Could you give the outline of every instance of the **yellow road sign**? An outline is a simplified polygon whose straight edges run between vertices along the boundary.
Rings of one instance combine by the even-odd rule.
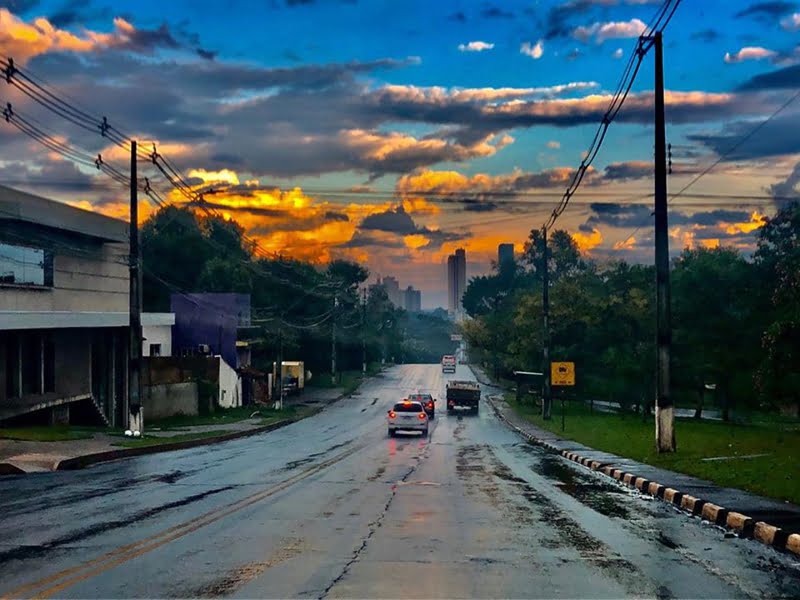
[[[551,362],[551,385],[556,386],[575,386],[575,366],[574,362]]]

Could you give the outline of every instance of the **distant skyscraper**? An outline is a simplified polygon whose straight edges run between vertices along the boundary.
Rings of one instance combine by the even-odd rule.
[[[466,287],[466,257],[464,249],[457,249],[454,254],[448,257],[447,268],[448,294],[448,309],[451,315],[458,320],[462,317],[462,297]]]
[[[407,312],[421,312],[421,291],[416,289],[409,285],[403,293],[404,299],[404,307]]]
[[[386,290],[389,300],[397,307],[402,307],[404,303],[398,280],[390,275],[383,278],[383,285]]]
[[[513,262],[515,258],[514,255],[514,245],[511,243],[502,243],[498,245],[498,265],[500,265],[507,261]]]

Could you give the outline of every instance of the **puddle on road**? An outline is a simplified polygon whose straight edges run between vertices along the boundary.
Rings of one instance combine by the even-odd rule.
[[[623,504],[628,498],[628,494],[610,485],[597,480],[594,476],[587,474],[580,474],[572,468],[560,457],[548,454],[537,455],[537,461],[531,465],[532,470],[554,481],[554,485],[583,504],[606,516],[626,519],[630,519],[630,510]]]

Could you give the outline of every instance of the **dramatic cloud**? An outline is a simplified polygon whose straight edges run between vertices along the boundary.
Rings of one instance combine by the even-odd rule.
[[[739,91],[752,91],[774,89],[793,88],[797,88],[797,82],[800,81],[800,65],[793,65],[774,71],[757,75],[739,86]]]
[[[459,44],[458,47],[459,51],[464,52],[482,52],[494,48],[494,44],[481,41],[472,41],[466,44]]]
[[[727,161],[745,160],[786,155],[800,152],[800,120],[797,114],[783,114],[762,125],[757,135],[750,137],[745,145],[740,143],[744,136],[749,135],[755,125],[751,122],[745,121],[737,121],[726,124],[718,132],[689,134],[686,138],[691,141],[700,143],[717,154],[724,154]]]
[[[700,41],[708,43],[712,43],[718,40],[722,35],[716,30],[708,28],[695,32],[691,34],[690,39],[694,41]]]
[[[625,162],[610,163],[605,169],[604,174],[604,180],[613,180],[622,181],[653,176],[653,163],[645,161],[631,161]]]
[[[798,197],[797,187],[800,182],[800,162],[798,162],[791,173],[786,179],[770,186],[769,193],[776,198]]]
[[[757,2],[742,10],[735,14],[737,18],[747,17],[767,21],[772,21],[792,10],[797,6],[797,2],[791,2],[779,0],[771,1]]]
[[[584,254],[590,254],[592,249],[603,243],[604,239],[602,233],[597,229],[591,229],[591,231],[587,233],[579,231],[571,236],[576,243],[580,252]]]
[[[760,60],[772,58],[776,56],[777,52],[761,47],[743,47],[737,52],[733,54],[726,52],[724,56],[724,62],[728,64],[738,63],[749,60]]]
[[[544,49],[543,42],[541,39],[532,46],[530,42],[523,42],[520,48],[520,53],[528,56],[534,59],[538,59],[542,57]]]
[[[794,13],[791,15],[786,17],[780,21],[782,28],[789,31],[797,31],[800,27],[800,13]]]
[[[155,30],[138,29],[121,17],[113,19],[114,31],[107,33],[85,30],[79,35],[58,27],[45,18],[39,17],[27,22],[14,15],[8,9],[0,8],[0,55],[13,57],[20,65],[26,64],[31,58],[50,52],[67,52],[88,53],[110,48],[124,49],[142,53],[149,53],[158,48],[174,49],[181,47],[165,23]]]
[[[581,41],[587,42],[593,39],[597,44],[601,44],[605,41],[610,39],[633,38],[640,36],[648,26],[638,18],[634,18],[629,21],[613,22],[596,22],[589,26],[581,26],[574,29],[571,36]]]
[[[514,17],[514,14],[508,11],[506,11],[498,7],[494,6],[485,9],[480,12],[481,16],[485,18],[499,18],[510,19]]]

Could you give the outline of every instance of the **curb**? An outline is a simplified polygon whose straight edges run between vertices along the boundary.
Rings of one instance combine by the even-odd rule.
[[[123,448],[79,456],[62,460],[54,465],[53,471],[78,470],[95,464],[139,456],[154,454],[220,443],[273,431],[317,414],[327,407],[351,395],[354,392],[341,394],[322,406],[314,409],[302,418],[296,419],[287,419],[256,428],[224,434],[216,436],[150,446],[146,446],[131,448]],[[0,463],[0,476],[5,475],[29,474],[11,463]]]
[[[0,475],[7,475],[26,474],[26,472],[18,467],[10,463],[0,463]]]
[[[486,400],[500,420],[531,443],[549,449],[571,461],[614,479],[620,483],[668,503],[689,514],[706,520],[713,524],[733,531],[741,538],[751,538],[770,547],[800,556],[800,534],[788,534],[781,529],[762,521],[756,522],[752,518],[674,489],[603,463],[582,456],[574,452],[563,450],[524,431],[505,417],[497,407],[491,396],[487,395]]]
[[[124,448],[85,455],[59,461],[55,466],[55,471],[74,470],[81,469],[94,464],[132,457],[165,452],[215,444],[268,432],[286,426],[298,420],[287,419],[264,426],[216,436],[155,445],[130,448]]]

